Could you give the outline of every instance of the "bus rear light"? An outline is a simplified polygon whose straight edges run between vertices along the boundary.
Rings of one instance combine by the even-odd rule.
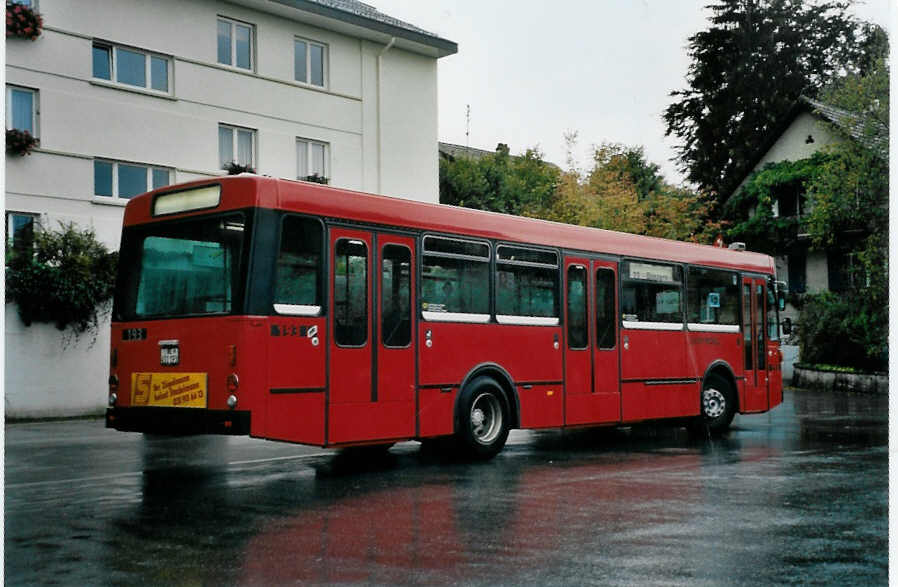
[[[227,404],[230,409],[232,409],[236,408],[238,402],[238,398],[234,395],[232,393],[227,399]]]
[[[227,390],[232,393],[234,393],[238,390],[239,386],[239,380],[238,376],[234,373],[227,376]]]
[[[114,392],[118,390],[119,386],[119,377],[115,374],[111,374],[108,380],[108,384],[110,392]]]
[[[232,367],[236,367],[237,363],[237,349],[236,345],[229,345],[227,348],[228,364]]]

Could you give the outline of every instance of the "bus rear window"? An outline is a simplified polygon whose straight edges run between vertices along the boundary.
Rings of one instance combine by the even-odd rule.
[[[162,223],[136,228],[123,240],[122,265],[116,302],[116,316],[120,319],[135,319],[232,313],[236,293],[240,291],[240,261],[246,223],[242,214],[232,214],[227,216],[168,223]]]

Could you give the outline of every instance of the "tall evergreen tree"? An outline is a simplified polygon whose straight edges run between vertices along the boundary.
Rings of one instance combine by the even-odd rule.
[[[802,94],[814,97],[825,82],[846,71],[855,71],[863,66],[863,51],[858,39],[866,33],[847,12],[848,2],[824,0],[813,2],[806,0],[718,0],[708,7],[711,11],[709,28],[689,37],[688,52],[692,62],[687,75],[688,87],[669,94],[676,100],[665,110],[666,134],[678,137],[682,142],[677,148],[680,168],[695,185],[719,199],[726,198],[748,170],[756,151]]]

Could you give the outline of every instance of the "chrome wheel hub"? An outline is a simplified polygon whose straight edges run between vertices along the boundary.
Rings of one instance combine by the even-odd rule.
[[[726,409],[726,398],[720,391],[714,388],[708,388],[703,391],[702,397],[703,407],[703,411],[706,417],[710,419],[714,419],[719,417],[725,413]]]
[[[470,415],[470,422],[471,428],[474,438],[478,443],[485,444],[490,444],[499,436],[502,426],[502,421],[503,415],[499,401],[494,395],[487,393],[483,393],[476,397],[472,405]]]

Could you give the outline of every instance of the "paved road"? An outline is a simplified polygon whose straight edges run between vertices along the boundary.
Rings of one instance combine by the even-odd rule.
[[[668,584],[693,585],[778,583],[885,584],[887,580],[887,398],[787,391],[785,403],[769,414],[738,418],[729,437],[713,441],[690,439],[682,429],[637,427],[632,429],[567,432],[514,432],[505,451],[488,464],[455,463],[419,450],[417,442],[398,445],[385,457],[359,456],[242,438],[156,438],[105,430],[100,420],[8,425],[6,429],[5,576],[7,584],[68,584],[188,585],[317,583],[416,584]]]

